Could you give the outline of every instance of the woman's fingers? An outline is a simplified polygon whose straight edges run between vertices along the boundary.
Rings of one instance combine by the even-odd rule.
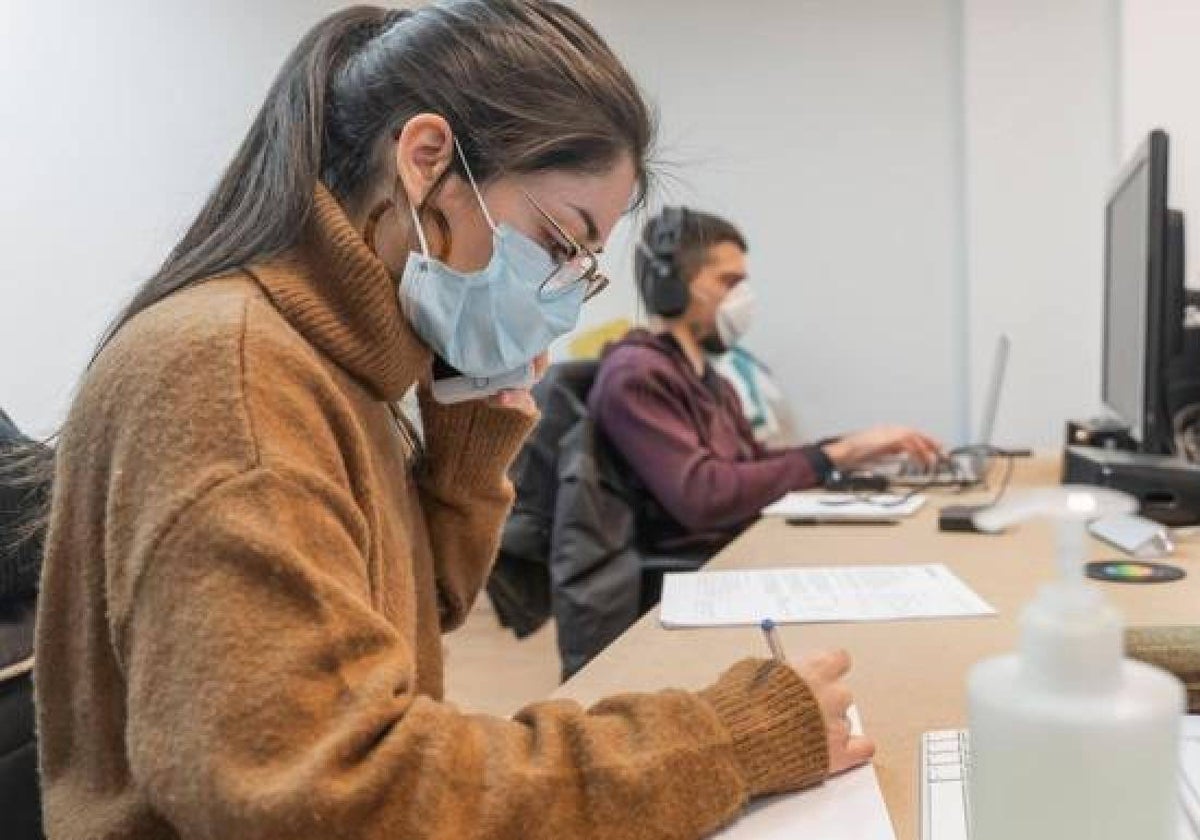
[[[876,747],[873,741],[867,738],[859,736],[850,736],[842,743],[838,744],[836,750],[831,743],[830,760],[830,775],[836,775],[858,767],[870,761],[875,755]]]
[[[538,409],[530,391],[526,389],[507,389],[487,398],[488,404],[497,407],[519,410],[530,415],[537,414]]]

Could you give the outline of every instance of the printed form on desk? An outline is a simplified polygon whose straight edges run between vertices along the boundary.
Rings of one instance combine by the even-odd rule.
[[[874,769],[869,765],[853,770],[810,790],[755,800],[735,822],[713,836],[715,840],[896,840]],[[853,732],[862,734],[861,722],[856,709],[851,709],[850,715]]]
[[[994,614],[995,610],[943,564],[895,566],[858,566],[674,573],[665,575],[660,610],[660,623],[669,628],[757,625],[767,618],[779,623],[810,623],[855,622],[984,616]]]

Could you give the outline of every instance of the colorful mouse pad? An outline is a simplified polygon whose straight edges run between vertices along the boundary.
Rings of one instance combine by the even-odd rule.
[[[1166,564],[1141,561],[1123,560],[1089,562],[1085,568],[1088,577],[1096,580],[1112,582],[1141,584],[1170,582],[1185,578],[1185,573],[1181,568]]]

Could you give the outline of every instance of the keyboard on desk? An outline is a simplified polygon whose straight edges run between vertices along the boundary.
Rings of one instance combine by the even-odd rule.
[[[901,461],[890,478],[892,484],[899,486],[920,487],[936,487],[974,485],[981,482],[980,471],[974,459],[960,456],[948,461],[943,461],[934,466],[929,466],[907,459]]]
[[[969,734],[964,730],[945,730],[925,733],[922,738],[920,754],[921,840],[970,840],[969,815],[970,811],[969,790],[970,752]],[[1200,718],[1191,715],[1185,722],[1181,752],[1180,793],[1182,804],[1179,840],[1200,840]]]
[[[964,730],[945,730],[925,733],[922,738],[920,758],[921,824],[921,840],[968,840],[969,790],[968,786],[969,758],[969,736]]]

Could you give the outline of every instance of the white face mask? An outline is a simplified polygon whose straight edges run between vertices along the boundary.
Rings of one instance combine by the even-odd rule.
[[[456,139],[456,147],[484,217],[493,233],[491,258],[482,270],[462,273],[433,258],[413,201],[407,202],[421,250],[410,255],[398,289],[402,309],[415,331],[443,360],[463,374],[473,377],[493,377],[516,370],[528,363],[576,325],[586,294],[586,282],[577,282],[560,292],[545,294],[544,285],[559,269],[549,252],[531,238],[508,225],[494,222]]]
[[[727,349],[734,347],[748,331],[753,321],[756,302],[754,294],[749,284],[743,281],[728,292],[718,306],[716,314],[717,334],[722,345]]]

